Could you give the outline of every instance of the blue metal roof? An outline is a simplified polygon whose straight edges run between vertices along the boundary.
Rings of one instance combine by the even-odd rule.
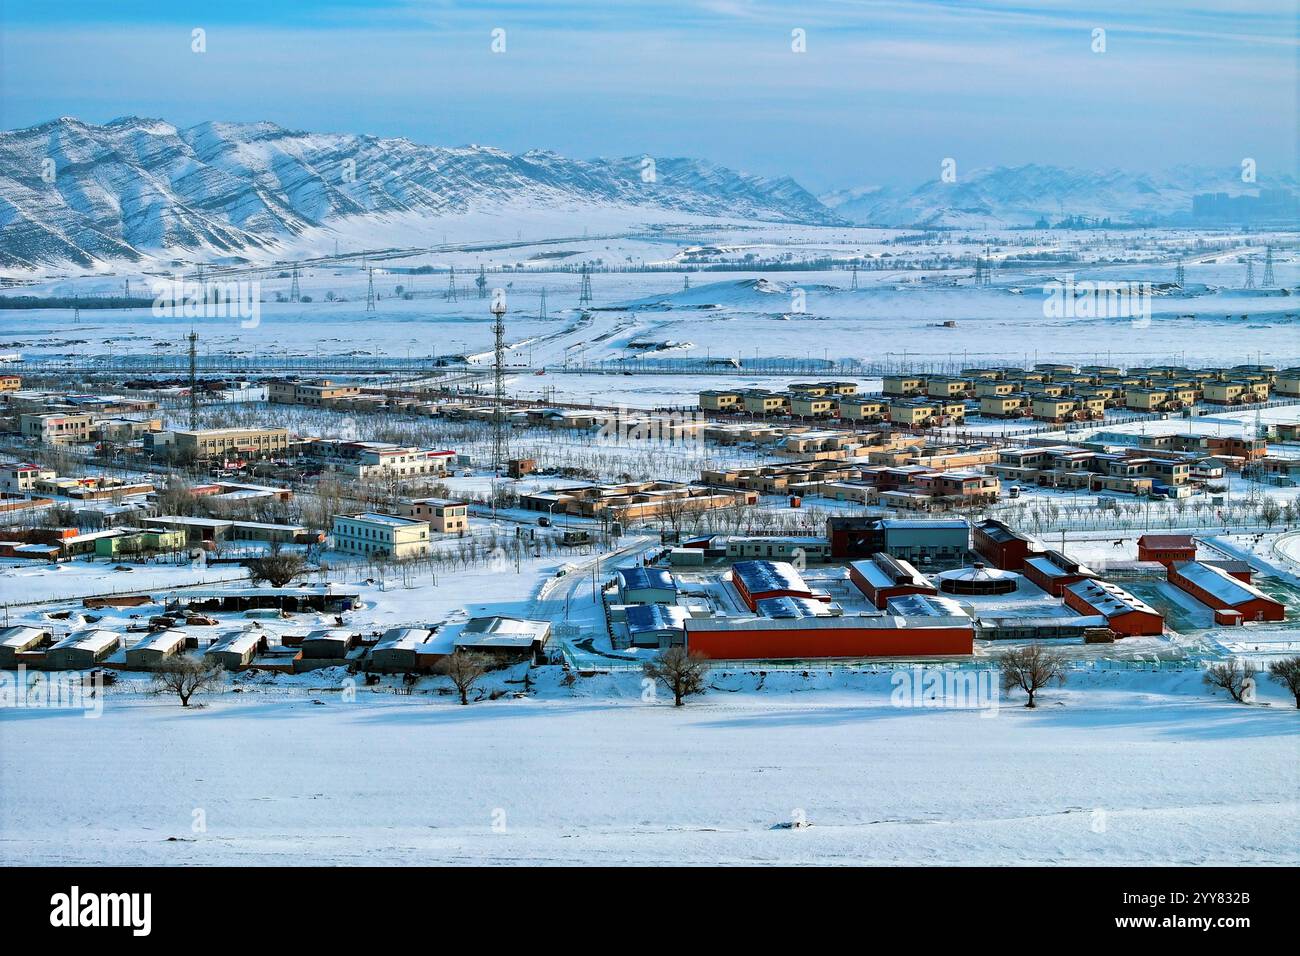
[[[689,615],[685,609],[674,605],[654,604],[628,606],[626,613],[626,623],[631,634],[669,630],[683,630],[685,621]]]
[[[617,572],[622,590],[630,590],[650,588],[677,590],[671,574],[667,570],[640,566],[635,567],[621,569]]]

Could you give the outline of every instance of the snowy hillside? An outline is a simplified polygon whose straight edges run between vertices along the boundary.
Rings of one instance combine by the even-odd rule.
[[[346,242],[353,232],[373,236],[388,219],[436,219],[473,212],[507,212],[512,209],[626,210],[629,225],[648,212],[818,224],[835,223],[838,218],[793,180],[756,177],[695,159],[657,158],[651,170],[640,157],[580,161],[537,150],[517,155],[486,146],[442,147],[362,135],[291,131],[270,123],[205,123],[183,130],[162,121],[130,117],[95,126],[68,117],[23,130],[0,133],[0,264],[14,266],[65,262],[87,267],[97,261],[140,258],[161,253],[236,254],[268,249],[321,227],[342,226],[337,237]]]
[[[899,227],[927,226],[965,228],[991,228],[1034,225],[1041,217],[1053,223],[1067,216],[1109,218],[1117,222],[1147,222],[1168,220],[1188,213],[1196,194],[1222,192],[1232,195],[1255,195],[1260,187],[1297,188],[1294,178],[1283,176],[1267,182],[1261,172],[1258,183],[1242,184],[1237,169],[1180,167],[1158,174],[1139,174],[1120,170],[1096,171],[1030,164],[958,173],[957,182],[945,183],[937,177],[913,189],[871,187],[836,191],[820,198],[837,214],[854,223]]]

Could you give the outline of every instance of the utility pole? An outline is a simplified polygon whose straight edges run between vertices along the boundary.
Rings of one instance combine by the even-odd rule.
[[[505,468],[507,452],[504,395],[504,368],[505,334],[504,317],[506,310],[506,298],[504,289],[495,289],[493,293],[491,311],[494,316],[494,398],[493,425],[493,448],[494,468],[499,475]]]
[[[189,378],[189,429],[193,431],[198,429],[198,402],[197,379],[197,333],[192,329],[187,337],[188,342]]]

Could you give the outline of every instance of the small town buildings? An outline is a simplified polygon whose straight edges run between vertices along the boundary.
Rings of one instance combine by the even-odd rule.
[[[281,456],[287,453],[289,442],[289,431],[283,428],[223,428],[150,432],[144,436],[145,449],[157,456],[171,454],[184,458],[200,459],[237,457],[246,458],[261,458]]]
[[[95,415],[87,414],[25,413],[18,416],[19,430],[23,437],[38,440],[41,444],[54,445],[85,443],[91,441],[91,430],[95,422]]]
[[[732,561],[763,558],[801,563],[823,562],[830,559],[830,544],[825,538],[806,536],[763,536],[759,537],[727,537],[726,542],[726,557]]]
[[[428,521],[433,532],[444,534],[462,534],[469,529],[468,506],[466,502],[457,500],[436,498],[421,498],[398,506],[403,516]]]
[[[123,533],[97,537],[94,541],[94,553],[99,557],[111,558],[172,552],[185,548],[189,539],[185,529],[166,530],[162,528],[155,529],[117,529]]]
[[[188,638],[185,632],[175,629],[165,629],[148,635],[127,649],[125,653],[126,666],[131,669],[147,670],[154,667],[166,658],[183,652]]]
[[[57,473],[30,463],[0,464],[0,490],[6,493],[21,494],[31,493],[35,490],[39,481],[57,478]]]
[[[63,669],[68,670],[90,668],[108,658],[118,649],[122,642],[121,636],[114,632],[101,629],[88,629],[74,632],[67,637],[51,646],[46,652],[45,659],[46,666],[52,669]]]
[[[327,407],[337,400],[355,397],[362,393],[359,386],[337,384],[330,380],[324,379],[314,382],[305,382],[291,379],[271,381],[267,387],[268,400],[273,403],[294,404],[315,407]]]
[[[316,629],[308,633],[300,644],[303,660],[322,660],[341,661],[346,659],[349,651],[359,643],[360,636],[353,631],[343,628]]]
[[[427,521],[399,516],[369,512],[335,517],[332,533],[334,549],[342,552],[363,555],[382,555],[400,560],[429,553],[430,525]]]
[[[1285,619],[1285,606],[1253,585],[1234,576],[1222,568],[1209,563],[1194,561],[1181,561],[1167,565],[1167,580],[1216,611],[1235,611],[1243,621],[1281,621]]]
[[[505,616],[487,616],[472,618],[464,624],[454,638],[454,646],[457,651],[474,652],[509,660],[535,658],[543,652],[551,636],[551,624],[547,621],[537,621]]]
[[[227,670],[235,671],[247,668],[259,652],[264,651],[267,645],[266,636],[255,630],[228,632],[209,646],[204,655],[205,659],[219,664]]]
[[[50,631],[41,628],[23,625],[19,625],[0,629],[0,668],[11,668],[17,665],[17,655],[33,650],[52,638]]]
[[[370,648],[366,665],[366,669],[382,673],[412,673],[423,668],[419,659],[422,652],[427,651],[427,645],[433,633],[428,627],[396,627],[385,631],[379,640]]]

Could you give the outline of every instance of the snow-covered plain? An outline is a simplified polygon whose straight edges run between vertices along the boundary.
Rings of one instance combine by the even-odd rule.
[[[485,701],[464,708],[438,694],[400,697],[360,689],[351,703],[321,674],[297,692],[252,689],[223,695],[199,711],[111,690],[100,719],[36,710],[0,710],[0,863],[98,864],[761,863],[870,864],[1295,864],[1300,862],[1300,714],[1272,687],[1263,687],[1262,705],[1240,706],[1208,695],[1195,673],[1102,673],[1047,692],[1033,712],[1007,699],[996,713],[894,707],[888,674],[716,674],[715,689],[678,710],[662,699],[644,703],[637,675],[581,679],[573,689],[560,687],[553,667],[539,673],[535,698]]]

